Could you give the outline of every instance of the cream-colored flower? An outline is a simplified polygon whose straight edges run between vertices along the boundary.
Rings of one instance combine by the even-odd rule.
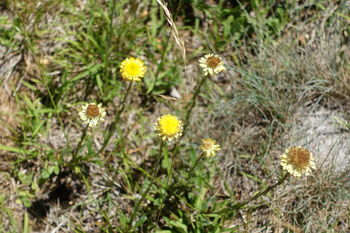
[[[226,69],[222,60],[220,56],[213,54],[208,54],[201,58],[200,58],[199,62],[200,68],[201,66],[205,76],[209,74],[212,75],[217,74],[221,72],[226,71]]]
[[[98,105],[94,103],[87,103],[83,105],[79,113],[79,115],[82,120],[85,124],[89,124],[89,127],[94,127],[98,125],[100,121],[102,121],[105,116],[106,116],[106,112],[104,108],[103,109],[102,104],[98,104]]]
[[[143,61],[138,58],[135,58],[131,57],[124,60],[123,60],[120,66],[120,70],[122,77],[124,80],[133,81],[141,81],[141,78],[143,78],[145,74],[147,69],[143,62]]]
[[[202,143],[201,147],[200,147],[203,152],[207,158],[213,157],[217,154],[215,153],[221,149],[219,144],[214,140],[210,138],[206,138],[208,139],[202,139]]]
[[[181,136],[183,127],[182,122],[183,121],[179,120],[176,116],[170,114],[166,114],[158,118],[155,124],[155,129],[158,133],[158,134],[162,139],[163,141],[167,141],[169,142]]]
[[[310,174],[311,170],[311,169],[315,169],[315,164],[314,160],[313,155],[311,152],[304,148],[300,147],[291,147],[286,150],[284,154],[281,155],[281,161],[280,163],[283,169],[289,172],[291,175],[299,177],[303,174],[308,175]]]

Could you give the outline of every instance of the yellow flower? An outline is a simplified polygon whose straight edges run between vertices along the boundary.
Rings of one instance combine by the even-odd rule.
[[[202,143],[201,147],[200,147],[203,152],[207,158],[213,157],[217,154],[215,153],[221,149],[219,144],[214,140],[210,138],[206,138],[208,139],[202,139]]]
[[[300,177],[303,174],[308,175],[311,171],[311,169],[315,169],[315,164],[314,160],[313,155],[311,152],[304,148],[300,147],[291,147],[286,150],[284,154],[281,155],[281,161],[280,163],[283,169],[287,171],[294,176]]]
[[[135,58],[131,57],[124,60],[123,60],[120,66],[120,69],[122,77],[124,80],[133,81],[141,81],[141,78],[143,78],[147,69],[142,60]]]
[[[201,66],[205,76],[209,74],[212,75],[217,74],[221,72],[226,71],[226,67],[225,69],[222,59],[221,60],[220,56],[212,54],[208,54],[201,58],[200,57],[199,64]]]
[[[82,120],[85,124],[89,124],[89,127],[94,127],[98,125],[100,121],[102,121],[105,116],[106,116],[106,112],[104,108],[103,109],[102,104],[98,104],[98,105],[94,103],[87,103],[83,105],[79,113],[79,115]]]
[[[155,124],[155,130],[158,131],[158,135],[162,138],[163,141],[167,141],[169,142],[181,136],[183,127],[182,122],[183,121],[179,120],[176,116],[170,114],[166,114],[158,118]]]

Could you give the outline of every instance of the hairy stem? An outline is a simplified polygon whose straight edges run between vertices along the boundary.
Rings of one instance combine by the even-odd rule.
[[[181,137],[181,138],[185,135],[187,127],[188,127],[189,122],[192,111],[196,105],[197,101],[197,98],[200,92],[200,90],[201,88],[208,76],[204,76],[201,81],[200,81],[195,89],[195,92],[191,100],[186,106],[185,108],[187,109],[184,122],[183,133]]]
[[[115,113],[115,119],[109,127],[107,135],[101,148],[98,152],[97,154],[99,154],[103,152],[108,144],[113,134],[116,129],[117,123],[119,122],[121,113],[123,112],[125,108],[126,100],[130,92],[133,82],[130,82],[128,86],[127,90],[125,94],[120,108],[119,111]]]
[[[110,58],[109,60],[111,49],[111,43],[113,27],[113,23],[115,15],[115,11],[116,5],[117,0],[113,0],[111,9],[110,18],[110,24],[108,29],[107,46],[105,57],[105,76],[109,77],[110,73],[109,66],[110,68]]]
[[[84,129],[81,137],[80,140],[75,149],[73,152],[73,161],[77,160],[76,159],[76,157],[81,147],[83,142],[86,137],[87,131],[89,126],[89,122]]]
[[[257,199],[261,196],[265,195],[272,190],[285,181],[289,175],[289,173],[287,173],[282,177],[280,178],[278,182],[268,187],[264,190],[258,193],[247,200],[236,204],[232,207],[235,209],[239,209],[251,202]]]
[[[152,180],[143,194],[136,204],[130,220],[130,223],[126,232],[129,232],[132,227],[132,224],[135,217],[139,210],[141,205],[146,197],[151,188],[155,183],[156,177],[158,173],[160,168],[160,164],[164,142],[162,140],[160,143],[159,152],[157,156],[157,160],[154,168],[152,174]]]

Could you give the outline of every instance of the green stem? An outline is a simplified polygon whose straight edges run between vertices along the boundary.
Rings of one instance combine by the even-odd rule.
[[[203,154],[200,154],[202,155],[198,157],[195,162],[193,166],[189,172],[189,177],[192,177],[193,173],[195,169],[199,163],[199,161],[203,158]]]
[[[128,86],[127,90],[124,96],[122,103],[122,105],[118,112],[115,113],[115,119],[111,125],[109,127],[108,133],[100,150],[99,150],[97,154],[99,154],[103,152],[108,144],[113,134],[116,129],[117,123],[119,122],[121,113],[124,111],[125,107],[126,100],[130,92],[133,82],[130,82]]]
[[[116,2],[118,1],[114,0],[113,0],[111,14],[110,21],[109,30],[108,45],[110,45],[111,37],[111,33],[113,29],[113,22],[115,15]]]
[[[78,153],[84,140],[86,136],[88,127],[89,127],[89,122],[84,129],[81,137],[79,143],[78,143],[76,148],[73,152],[73,161],[75,161],[76,157],[76,156]]]
[[[236,204],[232,207],[235,209],[239,209],[251,202],[255,200],[261,196],[262,196],[266,194],[275,188],[279,185],[283,183],[287,178],[289,175],[289,173],[287,173],[282,177],[280,178],[278,182],[273,185],[272,185],[268,187],[264,190],[258,193],[247,200]]]
[[[190,102],[186,105],[185,109],[187,109],[187,111],[185,117],[184,125],[183,129],[183,133],[180,138],[176,143],[171,152],[174,152],[177,148],[180,140],[184,135],[188,126],[190,118],[190,116],[196,104],[196,99],[200,92],[200,90],[205,81],[207,77],[208,76],[204,76],[195,89],[195,92]],[[172,175],[173,168],[175,159],[173,158],[172,157],[172,161],[166,184],[167,190],[169,186],[170,179]],[[192,168],[190,173],[192,173],[194,169],[197,165],[201,157],[197,159],[193,168]],[[163,202],[158,209],[157,218],[157,222],[159,218],[160,209],[162,208]],[[175,153],[171,153],[171,154],[175,155]],[[164,201],[163,199],[162,202]]]
[[[171,157],[171,164],[167,179],[165,187],[165,192],[163,196],[162,194],[161,203],[157,211],[157,215],[156,220],[157,218],[156,222],[158,223],[160,216],[160,210],[163,208],[164,200],[167,194],[167,191],[169,187],[169,183],[172,176],[173,169],[175,161],[175,159]]]
[[[185,136],[187,127],[188,127],[189,122],[192,111],[196,105],[197,98],[200,92],[200,90],[201,88],[208,76],[204,76],[199,83],[195,89],[195,92],[191,100],[185,107],[185,109],[187,109],[184,122],[183,131],[182,135],[180,137],[175,144],[171,151],[171,152],[175,152],[175,151],[177,148],[181,139]]]
[[[201,88],[208,76],[204,76],[197,86],[195,90],[195,92],[190,102],[186,105],[185,109],[188,109],[186,113],[184,122],[183,133],[181,137],[181,138],[185,135],[187,127],[188,127],[189,122],[192,111],[196,105],[198,94],[199,96],[200,90]]]
[[[155,166],[152,173],[152,177],[153,177],[151,182],[136,204],[135,210],[133,212],[130,221],[130,223],[126,232],[130,232],[131,227],[132,229],[132,224],[135,217],[139,210],[142,203],[146,197],[151,188],[155,183],[157,174],[158,174],[160,168],[160,164],[164,142],[162,141],[161,141],[159,149],[159,152]]]
[[[44,69],[43,65],[38,61],[37,56],[33,56],[34,61],[37,66],[38,64],[39,70],[39,76],[44,84],[49,96],[52,105],[54,109],[54,114],[56,115],[65,138],[68,148],[71,149],[71,147],[68,136],[66,131],[62,120],[60,116],[56,105],[53,96],[49,87],[46,79],[46,75],[43,74],[45,70]],[[13,2],[14,11],[17,15],[19,20],[19,24],[21,25],[23,32],[24,35],[22,41],[26,50],[32,52],[34,55],[36,51],[34,47],[35,45],[33,41],[32,37],[28,31],[27,28],[28,23],[25,22],[29,20],[25,19],[23,14],[19,12],[21,11],[20,10],[17,6],[17,1]]]
[[[112,32],[113,28],[113,21],[115,16],[116,0],[113,0],[111,12],[110,17],[110,23],[108,31],[107,44],[105,59],[105,74],[108,78],[109,77],[109,73],[110,59],[109,59],[111,47]]]
[[[173,158],[172,157],[172,161],[170,169],[167,180],[165,187],[166,192],[165,193],[162,198],[160,207],[158,208],[156,221],[159,222],[160,214],[160,210],[163,208],[164,200],[167,194],[169,188],[170,178],[171,178],[174,165],[174,163],[175,159]],[[189,173],[189,177],[192,177],[193,173],[193,172],[195,168],[199,163],[199,162],[203,157],[202,155],[196,159],[194,166],[191,169]]]
[[[156,73],[155,74],[155,78],[152,88],[149,92],[150,95],[154,90],[156,85],[156,83],[157,83],[160,71],[163,64],[164,59],[166,54],[168,45],[169,45],[170,37],[167,37],[166,46],[162,53],[161,59],[157,67]]]
[[[175,161],[175,159],[171,157],[171,164],[169,172],[167,179],[166,186],[166,190],[168,187],[168,185],[170,181],[172,174]]]
[[[171,37],[169,36],[168,36],[165,44],[166,44],[165,48],[162,52],[162,54],[160,62],[158,66],[155,74],[155,79],[152,88],[149,92],[150,95],[154,90],[156,85],[156,84],[158,80],[160,70],[163,64],[164,59],[166,54],[167,54],[169,42]],[[178,14],[181,5],[183,0],[180,0],[178,4],[177,8],[173,16],[174,21],[175,20]],[[185,64],[185,61],[184,62]]]

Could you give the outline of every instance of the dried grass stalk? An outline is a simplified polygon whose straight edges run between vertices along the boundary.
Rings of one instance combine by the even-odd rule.
[[[176,43],[179,47],[181,51],[184,62],[185,64],[186,58],[186,52],[184,44],[184,42],[180,37],[172,16],[169,10],[162,0],[157,0],[158,4],[163,8],[166,18],[172,30],[172,35],[174,36]]]

